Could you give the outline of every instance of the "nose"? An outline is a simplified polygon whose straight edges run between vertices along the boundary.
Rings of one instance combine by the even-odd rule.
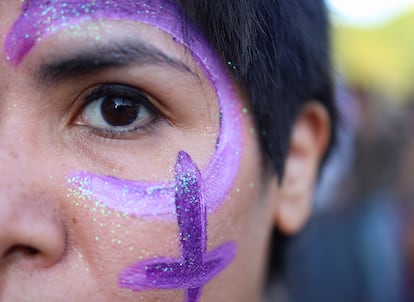
[[[36,149],[30,149],[22,142],[29,141],[29,137],[24,139],[15,139],[7,146],[0,142],[0,275],[4,275],[7,268],[13,271],[12,267],[16,265],[25,267],[27,271],[33,269],[50,267],[57,263],[63,257],[66,247],[66,228],[60,215],[58,186],[45,175],[51,171],[47,160],[43,158],[41,148]],[[34,143],[29,145],[37,147]],[[36,153],[36,159],[32,158]]]
[[[31,268],[43,268],[50,267],[57,263],[62,257],[64,253],[66,237],[64,229],[62,224],[56,216],[56,211],[47,203],[36,200],[7,200],[0,196],[0,275],[2,270],[11,265],[19,264]]]

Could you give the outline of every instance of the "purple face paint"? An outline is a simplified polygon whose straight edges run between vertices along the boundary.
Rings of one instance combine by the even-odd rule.
[[[175,166],[176,184],[175,204],[180,232],[181,258],[157,258],[143,261],[125,270],[119,278],[119,286],[137,291],[152,289],[186,289],[186,302],[194,302],[198,300],[203,286],[216,275],[230,264],[236,254],[236,247],[234,243],[230,242],[223,245],[210,252],[206,252],[207,240],[207,220],[206,205],[201,193],[201,177],[197,167],[186,152],[180,152]]]
[[[207,212],[216,210],[225,199],[233,184],[239,167],[241,146],[240,109],[232,84],[222,63],[196,29],[190,32],[191,44],[186,44],[183,38],[181,17],[174,1],[102,0],[89,1],[61,0],[25,0],[23,8],[23,12],[13,26],[6,40],[5,51],[8,60],[15,65],[19,65],[35,45],[40,41],[59,31],[87,21],[114,20],[126,20],[137,21],[154,26],[170,35],[189,49],[215,88],[219,100],[221,117],[220,132],[215,153],[201,175],[196,165],[186,153],[180,152],[175,169],[175,181],[154,183],[124,180],[83,172],[72,175],[69,180],[74,193],[97,204],[132,216],[165,218],[170,220],[178,218],[180,232],[181,256],[176,258],[158,258],[143,261],[126,269],[119,278],[119,286],[137,291],[152,289],[186,289],[186,302],[194,302],[198,300],[203,286],[221,271],[229,265],[236,253],[235,243],[229,242],[207,253]]]
[[[99,1],[25,0],[23,8],[23,13],[15,23],[8,36],[5,46],[5,52],[12,63],[19,64],[40,39],[43,39],[58,31],[86,21],[111,20],[128,20],[139,21],[156,27],[168,33],[188,48],[214,86],[220,103],[221,118],[220,132],[215,154],[203,171],[202,176],[204,184],[203,193],[207,202],[207,208],[209,212],[213,211],[221,205],[232,186],[237,173],[240,159],[241,142],[240,119],[240,108],[232,84],[222,63],[199,33],[195,29],[191,33],[191,45],[185,44],[182,32],[182,18],[173,1],[140,1],[132,0],[114,1],[106,0]],[[168,219],[175,219],[174,193],[175,181],[154,183],[122,180],[110,177],[81,172],[71,176],[70,181],[76,194],[117,211],[130,215],[143,217],[147,216]]]

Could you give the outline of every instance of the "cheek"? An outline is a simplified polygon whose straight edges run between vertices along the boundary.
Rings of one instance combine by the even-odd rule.
[[[159,297],[160,292],[156,294],[149,292],[133,293],[128,290],[119,290],[119,278],[123,270],[132,264],[147,259],[161,257],[167,255],[179,255],[178,224],[156,221],[146,221],[123,216],[111,211],[101,210],[96,211],[92,209],[85,214],[85,209],[80,206],[73,209],[73,214],[81,218],[71,225],[72,244],[69,257],[73,275],[85,275],[96,282],[95,287],[102,292],[104,297],[122,297],[139,299],[140,297],[149,298]],[[170,297],[177,296],[176,292],[160,293]]]
[[[148,259],[160,257],[164,255],[179,255],[178,224],[162,222],[139,220],[135,218],[125,217],[114,212],[102,210],[96,211],[92,208],[89,212],[79,205],[72,210],[73,215],[79,219],[72,224],[70,230],[72,242],[68,257],[71,269],[70,273],[75,281],[81,277],[94,281],[91,288],[102,293],[106,300],[109,296],[117,301],[129,300],[164,298],[160,301],[173,301],[180,294],[175,291],[155,292],[147,291],[138,293],[120,289],[119,284],[119,277],[124,269],[135,263]]]
[[[121,245],[125,244],[130,245],[124,254],[118,259],[110,259],[117,264],[126,258],[129,253],[135,256],[135,264],[124,269],[119,278],[119,286],[139,292],[158,289],[167,290],[185,289],[187,297],[192,297],[189,301],[197,301],[201,295],[202,289],[211,279],[230,264],[236,253],[235,243],[229,242],[211,251],[207,250],[207,220],[205,200],[201,196],[202,178],[195,164],[186,152],[180,152],[175,167],[175,198],[176,216],[179,228],[175,232],[175,237],[165,231],[165,226],[155,224],[132,218],[132,224],[126,221],[131,217],[126,214],[122,215],[118,212],[101,207],[97,204],[90,209],[91,213],[103,216],[103,222],[95,215],[88,218],[102,228],[103,232],[90,233],[83,239],[83,236],[77,236],[77,240],[86,240],[86,244],[81,244],[82,248],[89,247],[82,254],[93,261],[95,257],[87,252],[97,250],[87,242],[93,242],[98,245],[103,244],[105,248],[100,250],[106,252],[106,248],[110,250],[116,247],[122,249]],[[74,205],[85,209],[89,208],[87,204],[82,204],[78,201],[74,201]],[[165,247],[180,246],[180,253]],[[101,263],[91,263],[94,269],[102,267]],[[144,246],[151,251],[148,255],[140,248]],[[140,237],[139,243],[134,243],[138,238],[129,239],[135,234]],[[163,255],[174,255],[172,256],[162,256],[156,254],[157,250],[163,251]],[[108,259],[102,254],[95,259]],[[167,243],[163,244],[163,238],[170,238]],[[169,241],[178,237],[177,243]],[[135,245],[141,250],[135,251]],[[113,213],[119,221],[114,220]],[[153,248],[151,242],[156,242]],[[139,253],[141,260],[137,259]]]

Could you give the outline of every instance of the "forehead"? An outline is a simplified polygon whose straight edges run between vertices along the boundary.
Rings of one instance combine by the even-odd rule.
[[[138,21],[155,26],[169,33],[180,39],[180,28],[182,18],[174,2],[170,0],[69,0],[25,0],[22,5],[20,14],[18,18],[14,23],[7,37],[4,48],[7,59],[14,64],[19,64],[35,45],[47,36],[61,30],[74,28],[79,24],[86,21],[92,21],[101,19],[110,20],[127,20]]]

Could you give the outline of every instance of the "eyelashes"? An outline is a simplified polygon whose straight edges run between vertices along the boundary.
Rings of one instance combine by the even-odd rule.
[[[84,104],[75,121],[76,125],[87,127],[93,134],[107,138],[116,139],[126,138],[131,135],[143,131],[147,131],[157,122],[162,120],[161,114],[157,111],[152,103],[151,97],[141,90],[132,86],[120,84],[104,84],[89,92],[84,98]]]

